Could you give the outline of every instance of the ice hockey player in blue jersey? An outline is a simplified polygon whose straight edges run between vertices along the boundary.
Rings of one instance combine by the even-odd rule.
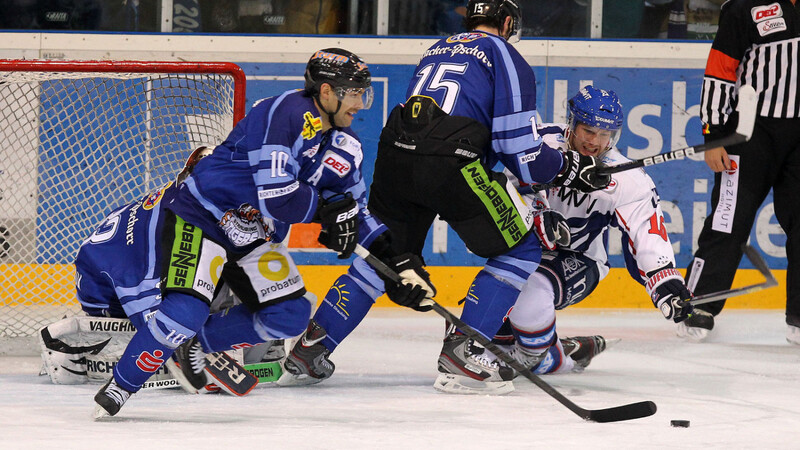
[[[211,154],[211,148],[202,145],[193,151],[176,180],[134,202],[125,205],[113,210],[82,244],[75,259],[77,298],[83,310],[88,316],[122,318],[129,318],[137,329],[144,327],[148,317],[157,310],[161,300],[160,283],[162,255],[160,237],[165,211],[164,207],[178,190],[174,187],[186,179],[200,159]]]
[[[258,102],[211,155],[201,160],[168,203],[162,238],[166,256],[161,278],[162,304],[154,316],[137,332],[114,370],[113,379],[96,395],[96,416],[116,414],[130,395],[183,344],[177,355],[187,379],[203,372],[203,353],[246,347],[270,340],[294,337],[305,331],[312,308],[302,280],[283,242],[292,223],[320,222],[324,227],[319,241],[345,258],[351,256],[357,242],[367,246],[386,229],[365,209],[366,195],[360,168],[363,159],[359,139],[349,127],[356,113],[370,106],[373,97],[368,67],[358,56],[341,49],[327,49],[316,52],[307,65],[305,90],[293,90]],[[209,317],[209,306],[225,266],[225,281],[244,303]],[[252,252],[261,246],[270,246],[270,251]]]
[[[526,194],[526,201],[544,214],[554,214],[549,224],[538,223],[536,229],[546,250],[536,271],[527,281],[495,343],[512,344],[511,351],[542,355],[542,360],[533,369],[538,374],[582,371],[596,355],[606,349],[606,340],[601,336],[587,336],[559,338],[556,331],[556,311],[577,303],[586,298],[609,272],[607,241],[608,227],[616,227],[621,233],[621,240],[627,268],[633,279],[644,285],[654,305],[669,321],[680,322],[690,316],[693,308],[686,300],[692,298],[683,278],[676,269],[673,249],[665,228],[663,214],[654,183],[642,168],[614,173],[611,183],[604,189],[589,193],[582,193],[566,187],[553,187],[539,193]],[[604,165],[617,165],[628,161],[615,146],[623,124],[623,108],[614,92],[586,86],[568,101],[568,124],[544,124],[537,130],[547,144],[555,148],[569,149],[600,158]],[[511,172],[505,172],[515,185],[520,184]]]
[[[536,269],[541,254],[537,237],[529,232],[533,215],[502,174],[490,172],[498,160],[526,182],[551,183],[589,191],[604,188],[609,179],[598,175],[596,158],[547,147],[536,133],[535,79],[532,69],[509,43],[521,30],[520,11],[514,0],[480,1],[469,1],[466,23],[468,32],[442,39],[427,50],[415,70],[407,92],[410,100],[394,109],[381,135],[369,201],[369,211],[391,229],[391,240],[377,241],[369,251],[400,273],[420,273],[423,265],[421,254],[428,231],[437,213],[457,232],[474,254],[491,259],[472,284],[462,319],[487,337],[494,336],[529,275]],[[375,287],[378,283],[357,259],[346,276],[337,280],[336,289],[329,292],[313,320],[328,332],[315,356],[296,345],[286,364],[303,363],[305,367],[325,366],[318,373],[317,381],[333,371],[327,356],[359,323],[380,293]],[[438,365],[446,384],[470,379],[494,392],[510,384],[511,371],[500,372],[496,365],[485,365],[464,334],[454,333],[447,336]],[[399,299],[390,297],[396,302],[420,310],[427,309],[415,298]],[[410,254],[413,258],[392,256]]]

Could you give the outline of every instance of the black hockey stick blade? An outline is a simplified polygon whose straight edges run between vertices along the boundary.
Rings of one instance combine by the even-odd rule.
[[[675,160],[681,160],[687,157],[704,152],[713,148],[730,146],[748,141],[752,135],[756,116],[757,98],[755,91],[751,86],[746,85],[739,88],[737,109],[739,116],[736,131],[730,135],[707,143],[676,150],[661,154],[612,166],[604,167],[598,171],[602,174],[611,174],[633,169],[662,163]]]
[[[752,246],[746,244],[742,247],[744,253],[758,271],[765,277],[765,281],[761,283],[722,291],[696,296],[689,302],[694,306],[721,300],[736,296],[743,295],[755,292],[778,285],[778,282],[773,275],[763,258]]]
[[[644,401],[610,408],[595,410],[588,410],[580,407],[521,364],[491,341],[473,329],[434,300],[429,299],[432,303],[432,309],[446,320],[451,322],[470,338],[476,341],[534,384],[584,420],[603,423],[629,420],[651,416],[656,412],[657,408],[653,401]],[[361,257],[377,271],[388,278],[398,283],[402,281],[400,276],[361,245],[356,245],[355,253]]]

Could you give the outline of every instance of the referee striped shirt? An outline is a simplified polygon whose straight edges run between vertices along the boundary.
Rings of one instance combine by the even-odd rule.
[[[722,6],[719,29],[710,51],[704,78],[701,100],[701,118],[707,140],[716,139],[722,134],[722,127],[735,107],[738,88],[743,85],[751,85],[758,94],[758,116],[777,118],[800,118],[800,100],[798,91],[800,80],[800,6],[789,0],[730,0]]]

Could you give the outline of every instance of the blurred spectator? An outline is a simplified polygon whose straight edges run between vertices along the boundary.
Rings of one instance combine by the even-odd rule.
[[[689,0],[686,4],[687,39],[706,40],[713,40],[717,31],[721,6],[726,0]]]
[[[725,0],[650,0],[645,3],[645,8],[639,37],[646,38],[713,40],[717,30],[720,9]]]
[[[602,38],[636,38],[638,37],[644,11],[644,0],[604,0],[602,12]]]
[[[522,33],[523,37],[589,37],[587,20],[589,0],[521,0],[520,5],[522,12]]]
[[[436,6],[434,11],[433,26],[433,33],[437,35],[442,35],[446,36],[455,34],[466,31],[463,25],[463,21],[465,17],[467,9],[466,8],[468,0],[440,0]]]
[[[203,31],[210,32],[239,33],[331,34],[339,34],[346,33],[346,13],[341,0],[201,0],[200,5],[203,12]]]

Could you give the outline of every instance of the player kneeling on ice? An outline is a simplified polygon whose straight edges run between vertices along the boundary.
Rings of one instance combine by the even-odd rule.
[[[111,212],[81,246],[75,261],[77,298],[86,315],[66,318],[41,329],[39,335],[45,370],[54,384],[77,384],[92,381],[105,381],[110,378],[120,357],[137,330],[146,329],[161,305],[162,294],[160,287],[163,252],[160,242],[166,210],[165,206],[177,192],[176,186],[183,182],[193,170],[198,161],[212,153],[210,147],[200,147],[193,152],[175,183],[170,183],[136,201],[118,208]],[[234,360],[225,355],[215,355],[214,359],[220,366],[224,364],[228,371],[209,370],[213,381],[229,392],[239,394],[233,384],[240,378],[232,375],[246,373]],[[177,387],[182,374],[180,370],[172,370],[168,373],[158,365],[148,366],[147,387]],[[287,252],[273,244],[262,241],[246,258],[253,260]],[[236,290],[240,298],[254,297],[253,289],[270,289],[269,281],[242,288],[234,285],[239,280],[233,277],[227,284]],[[229,290],[221,290],[215,297],[216,309],[232,302]],[[270,349],[263,348],[258,355],[258,362],[270,354]],[[196,376],[199,388],[206,384],[205,375]],[[224,278],[235,271],[220,269]]]
[[[663,222],[663,215],[654,183],[642,168],[615,173],[608,187],[591,193],[583,193],[567,187],[554,187],[524,197],[539,211],[535,227],[545,249],[539,267],[528,279],[495,342],[499,344],[513,344],[512,352],[518,360],[526,359],[536,374],[582,371],[596,355],[606,349],[607,341],[601,336],[557,338],[555,311],[584,300],[609,272],[607,249],[603,240],[608,228],[612,226],[622,231],[622,247],[629,273],[638,282],[644,285],[654,304],[669,321],[680,322],[691,315],[692,307],[687,301],[691,296],[682,277],[675,268],[674,253]],[[606,166],[629,161],[615,148],[623,123],[623,112],[616,93],[585,86],[568,103],[569,115],[568,124],[544,124],[538,131],[550,146],[600,158]],[[530,191],[530,187],[522,186],[519,191]]]
[[[371,76],[367,65],[355,55],[343,49],[333,48],[316,51],[307,64],[305,90],[293,90],[258,102],[211,155],[201,160],[168,204],[162,240],[167,253],[160,287],[163,293],[162,305],[144,329],[138,330],[114,371],[113,381],[95,396],[99,413],[114,414],[149,375],[175,352],[185,377],[194,387],[194,377],[205,369],[204,353],[251,346],[270,340],[297,336],[307,329],[311,308],[302,279],[283,244],[291,224],[317,222],[324,226],[319,241],[345,258],[351,255],[357,242],[369,246],[386,228],[369,215],[366,205],[366,187],[360,172],[363,157],[360,142],[350,126],[356,113],[372,104]],[[224,278],[244,303],[209,317],[209,308],[223,265],[228,273]],[[311,325],[303,340],[309,347],[326,336],[325,330]],[[272,244],[275,251],[253,257],[252,248]],[[273,283],[267,288],[259,289],[265,279]],[[249,295],[239,295],[237,289],[251,290]]]
[[[161,255],[160,236],[166,205],[178,190],[174,187],[186,178],[200,159],[211,154],[211,147],[202,146],[193,151],[176,180],[134,202],[119,207],[111,212],[82,244],[76,258],[76,296],[85,315],[67,318],[40,329],[39,338],[45,370],[54,384],[77,384],[108,379],[120,356],[137,329],[145,328],[148,320],[154,315],[161,302],[161,292],[159,287]],[[168,381],[175,381],[162,369],[151,374],[150,381],[160,385],[169,385]]]

